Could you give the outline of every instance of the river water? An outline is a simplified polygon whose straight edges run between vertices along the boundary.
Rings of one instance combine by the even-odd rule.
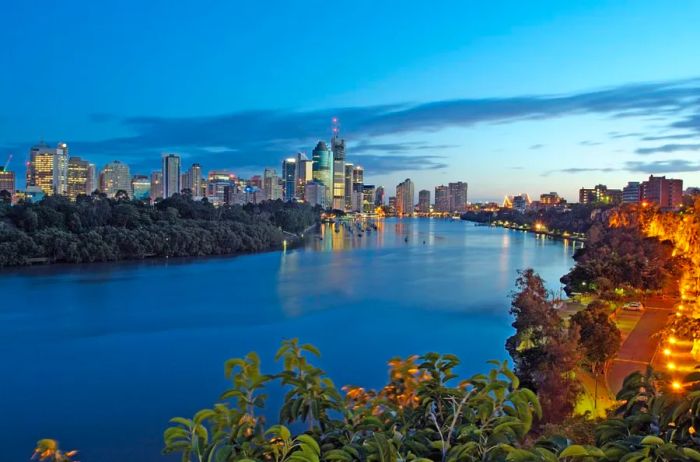
[[[378,228],[361,236],[342,227],[338,233],[326,225],[321,237],[309,237],[304,248],[236,257],[27,268],[0,272],[0,447],[5,461],[28,460],[36,439],[54,437],[67,449],[79,449],[81,462],[161,461],[162,432],[170,416],[187,416],[214,403],[227,384],[223,376],[223,361],[256,350],[267,372],[280,370],[272,359],[281,339],[296,337],[319,347],[323,355],[319,363],[338,385],[351,384],[379,388],[387,379],[387,361],[394,356],[435,351],[460,355],[462,363],[459,370],[464,376],[487,370],[486,360],[507,358],[503,343],[511,333],[508,298],[518,269],[532,267],[543,276],[552,290],[559,291],[558,278],[572,266],[573,244],[499,228],[478,227],[463,221],[428,219],[388,219],[377,223]],[[267,406],[276,410],[281,398],[274,390]]]

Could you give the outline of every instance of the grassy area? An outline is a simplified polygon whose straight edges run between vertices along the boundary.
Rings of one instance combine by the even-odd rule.
[[[588,371],[579,368],[576,373],[577,378],[583,387],[583,392],[579,398],[574,411],[576,415],[583,415],[587,413],[592,417],[596,417],[605,418],[608,409],[612,408],[616,403],[613,393],[608,389],[604,376],[600,376],[596,378]],[[597,382],[597,392],[596,389],[596,380]]]

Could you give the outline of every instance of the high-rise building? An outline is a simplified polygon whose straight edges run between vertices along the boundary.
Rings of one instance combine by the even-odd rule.
[[[362,194],[362,200],[361,209],[363,213],[371,213],[374,211],[375,207],[374,203],[375,199],[375,189],[374,185],[363,185]]]
[[[304,196],[306,202],[313,206],[318,205],[325,209],[329,206],[327,200],[328,198],[327,189],[325,185],[319,181],[313,180],[313,181],[306,183]]]
[[[658,177],[651,175],[648,180],[641,183],[640,188],[640,197],[642,202],[657,204],[661,209],[668,210],[678,209],[682,205],[683,187],[683,181],[680,179],[668,179],[664,176]]]
[[[281,185],[281,181],[275,170],[268,168],[264,170],[263,181],[263,188],[265,195],[266,200],[274,200],[283,199],[283,189]]]
[[[136,200],[147,201],[150,199],[151,191],[151,182],[148,176],[144,175],[134,175],[131,180],[131,197]]]
[[[297,197],[303,199],[304,195],[305,184],[313,179],[313,161],[307,158],[304,152],[299,152],[297,155],[297,164],[296,183],[297,181],[296,194]]]
[[[5,170],[6,167],[0,166],[0,191],[6,191],[11,194],[15,194],[16,186],[16,182],[15,173],[9,170]]]
[[[364,168],[358,165],[355,165],[353,169],[352,176],[352,186],[354,191],[361,191],[364,183]]]
[[[461,182],[450,183],[448,184],[449,196],[449,212],[462,212],[466,211],[467,206],[468,192],[468,183],[459,181]]]
[[[282,176],[284,201],[292,201],[296,196],[296,185],[297,163],[297,159],[292,157],[284,160],[282,164]]]
[[[156,199],[163,198],[162,179],[162,171],[154,171],[151,173],[151,177],[150,184],[151,182],[150,193],[150,197],[151,201],[155,201]]]
[[[640,203],[641,186],[641,182],[628,182],[626,186],[622,189],[622,203]]]
[[[450,212],[450,196],[448,187],[444,185],[440,185],[435,187],[435,211],[444,213],[446,212]]]
[[[116,160],[105,165],[105,166],[100,174],[100,190],[108,196],[113,198],[119,191],[123,191],[127,194],[129,194],[131,190],[131,177],[128,165]]]
[[[379,206],[380,207],[384,205],[385,203],[385,191],[383,186],[379,186],[376,188],[375,197],[375,206]]]
[[[606,185],[598,184],[593,189],[581,188],[579,191],[579,203],[586,204],[592,204],[596,203],[605,204],[618,204],[622,202],[623,196],[622,190],[616,189],[609,189]]]
[[[395,196],[390,196],[388,199],[388,205],[390,213],[396,213],[397,211],[397,197]]]
[[[86,190],[88,195],[92,194],[99,189],[99,186],[97,176],[97,171],[95,163],[88,163],[87,171],[87,175]]]
[[[333,179],[333,166],[332,153],[323,141],[319,141],[312,153],[313,165],[313,179],[318,182],[326,186],[326,202],[327,206],[332,205],[333,193],[332,183]]]
[[[352,210],[352,202],[353,180],[353,173],[354,165],[350,163],[346,163],[344,166],[345,195],[345,210]]]
[[[68,191],[68,147],[66,143],[58,143],[57,148],[50,148],[44,142],[34,146],[30,150],[30,158],[27,170],[26,187],[35,186],[41,189],[43,193],[48,195],[53,194],[66,195]]]
[[[68,163],[67,181],[68,183],[67,193],[68,197],[74,200],[81,194],[88,195],[95,191],[89,189],[90,183],[90,177],[91,171],[89,162],[78,157],[70,157]]]
[[[419,212],[424,213],[430,213],[430,190],[421,190],[418,194],[418,208]]]
[[[163,197],[168,198],[175,194],[179,194],[181,191],[181,187],[180,180],[181,182],[180,170],[181,160],[179,156],[174,154],[164,154],[162,160],[162,179]]]
[[[345,210],[345,172],[344,168],[345,164],[345,156],[346,148],[344,139],[340,139],[338,135],[337,127],[334,127],[334,135],[331,141],[331,148],[333,156],[333,202],[332,209]]]
[[[182,175],[181,184],[182,191],[189,190],[193,196],[197,197],[202,196],[202,173],[200,164],[194,162],[189,169]]]
[[[230,194],[236,194],[238,192],[237,182],[237,178],[234,173],[227,170],[215,170],[209,172],[207,179],[207,188],[206,195],[213,203],[218,204],[225,203],[225,190],[228,186],[230,189]]]
[[[409,178],[396,186],[396,211],[398,215],[404,215],[409,216],[413,214],[414,210],[414,184]]]
[[[544,193],[540,195],[540,204],[544,206],[552,206],[560,204],[562,202],[562,198],[558,194],[557,192],[551,192],[549,193]]]

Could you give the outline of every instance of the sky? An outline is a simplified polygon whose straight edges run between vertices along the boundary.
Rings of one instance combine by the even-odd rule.
[[[366,182],[385,186],[392,195],[396,184],[410,177],[419,191],[452,181],[468,181],[470,201],[498,200],[506,194],[556,192],[575,202],[578,188],[602,183],[616,189],[652,174],[683,178],[687,186],[700,186],[700,27],[700,2],[692,0],[540,1],[318,1],[256,0],[166,1],[0,0],[0,166],[11,152],[15,156],[9,169],[23,171],[29,148],[40,140],[68,142],[71,153],[100,165],[115,159],[128,163],[133,174],[159,169],[162,152],[181,153],[184,166],[199,161],[204,170],[229,169],[244,177],[261,173],[265,167],[280,168],[283,159],[301,150],[309,154],[318,140],[331,138],[331,118],[339,117],[349,161],[364,166]]]

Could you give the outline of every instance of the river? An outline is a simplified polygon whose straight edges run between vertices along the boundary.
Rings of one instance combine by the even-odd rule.
[[[162,432],[170,416],[190,416],[197,409],[211,405],[228,385],[223,376],[223,361],[255,349],[262,357],[264,371],[278,371],[272,359],[281,339],[295,337],[318,346],[323,355],[319,363],[338,385],[351,384],[379,388],[387,379],[387,361],[394,356],[433,351],[458,354],[463,361],[459,370],[464,376],[487,370],[486,360],[507,358],[503,343],[511,333],[508,298],[518,269],[532,267],[544,277],[552,290],[559,290],[558,278],[572,266],[573,244],[501,228],[478,227],[463,221],[428,219],[389,219],[378,222],[378,229],[362,235],[323,227],[322,237],[309,237],[304,247],[291,250],[225,258],[184,259],[85,265],[33,267],[0,272],[0,447],[5,461],[28,460],[36,439],[54,437],[67,449],[79,449],[81,462],[143,462],[161,460]],[[267,406],[277,409],[280,394],[273,392]]]

